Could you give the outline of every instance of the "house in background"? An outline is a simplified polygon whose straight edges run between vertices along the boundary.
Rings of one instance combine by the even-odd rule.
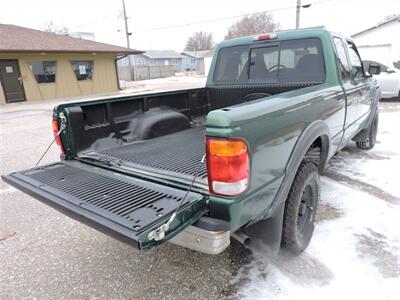
[[[370,60],[377,61],[392,68],[394,62],[400,62],[400,15],[397,15],[382,22],[370,28],[364,30],[353,35],[352,36],[357,45],[357,47],[363,60]]]
[[[141,51],[52,33],[12,25],[0,24],[0,103],[4,103],[71,97],[99,93],[113,92],[119,90],[116,62],[118,58],[124,55],[141,53]]]
[[[175,72],[181,71],[182,56],[174,50],[148,50],[140,54],[130,56],[131,61],[132,65],[138,66],[161,65],[172,65]],[[123,65],[128,63],[127,58],[120,61]]]
[[[122,59],[118,62],[119,73],[121,74],[121,79],[128,80],[142,80],[169,77],[174,76],[176,72],[180,72],[182,68],[182,56],[174,50],[148,50],[145,52],[140,54],[132,55],[126,58]],[[129,58],[131,61],[131,65],[132,69],[129,73]]]
[[[179,53],[173,50],[147,50],[146,52],[139,54],[131,55],[123,59],[118,62],[118,68],[121,79],[129,81],[130,80],[143,80],[168,77],[174,76],[176,72],[188,71],[195,72],[198,74],[207,74],[210,66],[213,52],[212,50],[195,51],[186,51]],[[205,73],[205,60],[208,64],[207,68],[207,73]],[[129,70],[129,58],[131,63],[131,70]]]
[[[199,74],[205,74],[204,59],[205,54],[210,50],[202,50],[200,51],[183,51],[181,54],[183,58],[182,59],[182,70],[185,71],[195,71]]]

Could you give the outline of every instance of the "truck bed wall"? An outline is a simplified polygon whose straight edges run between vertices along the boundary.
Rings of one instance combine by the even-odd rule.
[[[85,151],[94,151],[119,146],[123,144],[174,132],[188,128],[188,124],[192,119],[206,114],[209,109],[205,94],[205,88],[198,89],[142,95],[89,102],[73,103],[62,105],[54,109],[58,112],[62,111],[66,113],[68,121],[68,128],[62,136],[63,145],[66,151],[66,158],[73,158],[79,153]],[[146,128],[143,124],[147,124],[151,128]]]
[[[216,86],[197,89],[147,94],[121,98],[77,103],[72,103],[59,106],[56,110],[65,112],[68,119],[68,130],[61,135],[66,151],[66,158],[70,159],[83,152],[99,151],[120,146],[124,144],[134,142],[180,131],[191,127],[194,123],[201,122],[205,123],[205,119],[198,118],[206,115],[213,110],[227,107],[245,102],[254,101],[258,98],[265,97],[312,85],[312,84],[290,84],[246,85]]]

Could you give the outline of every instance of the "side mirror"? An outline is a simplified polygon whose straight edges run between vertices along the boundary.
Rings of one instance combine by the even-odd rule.
[[[371,75],[379,75],[381,73],[381,69],[380,65],[372,63],[369,66],[368,73]]]

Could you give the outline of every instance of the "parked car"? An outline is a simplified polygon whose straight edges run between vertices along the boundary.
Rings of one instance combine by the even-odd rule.
[[[400,71],[394,68],[391,68],[385,65],[375,61],[367,60],[363,60],[364,70],[368,70],[370,65],[375,64],[380,66],[381,73],[373,76],[376,78],[382,94],[382,98],[396,98],[400,100]]]
[[[80,221],[111,235],[141,250],[147,250],[168,241],[179,245],[210,254],[220,253],[229,245],[231,236],[243,242],[249,238],[256,242],[263,242],[270,253],[276,254],[282,246],[294,254],[299,254],[306,248],[312,237],[321,187],[319,177],[330,158],[351,140],[355,141],[358,148],[367,150],[374,147],[377,135],[379,90],[374,79],[365,74],[359,54],[353,41],[321,28],[312,28],[245,37],[222,42],[216,48],[205,88],[109,97],[99,100],[80,102],[67,102],[54,108],[53,125],[56,141],[62,152],[61,161],[3,176],[4,181],[37,199]],[[370,67],[370,74],[379,73],[379,67]]]

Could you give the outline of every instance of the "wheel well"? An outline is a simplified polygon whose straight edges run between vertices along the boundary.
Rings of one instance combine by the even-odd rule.
[[[317,167],[320,173],[322,172],[327,162],[328,155],[329,151],[329,139],[326,135],[322,135],[315,139],[308,149],[304,158],[304,160],[307,160],[313,162]]]

